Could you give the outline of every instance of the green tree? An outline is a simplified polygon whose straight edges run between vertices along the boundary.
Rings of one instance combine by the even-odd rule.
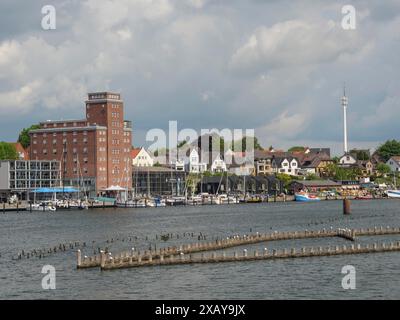
[[[32,130],[38,129],[41,127],[38,125],[33,125],[28,128],[24,128],[20,133],[18,138],[18,142],[25,148],[29,147],[30,145],[30,137],[29,132]]]
[[[9,143],[5,142],[0,142],[0,160],[17,160],[19,157],[18,153],[16,150],[15,146]]]
[[[186,142],[188,141],[184,140],[180,142],[179,142],[177,146],[178,149],[182,147],[188,143]]]
[[[295,146],[291,147],[289,150],[288,148],[288,152],[301,152],[305,151],[305,147],[301,146]]]
[[[233,150],[236,151],[241,150],[239,151],[245,152],[247,147],[247,142],[251,143],[250,144],[249,149],[248,151],[259,150],[263,150],[263,148],[260,144],[257,137],[248,137],[244,136],[241,140],[235,141],[233,144]],[[254,149],[253,147],[254,145]]]
[[[383,161],[387,161],[393,156],[400,155],[400,141],[395,140],[393,139],[394,140],[389,140],[384,143],[385,144],[380,145],[378,149],[377,150],[378,154],[385,160]]]
[[[361,161],[365,161],[370,159],[370,156],[369,151],[363,150],[352,149],[354,150],[350,150],[350,154],[357,160]]]
[[[287,188],[292,181],[292,177],[289,175],[282,173],[278,173],[276,176],[278,180],[282,181],[284,185],[285,188]]]
[[[382,163],[379,163],[376,168],[377,172],[381,175],[385,175],[390,173],[391,172],[391,168],[386,164]]]

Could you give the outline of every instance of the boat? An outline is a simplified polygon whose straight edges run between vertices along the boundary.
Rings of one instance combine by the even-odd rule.
[[[147,200],[147,206],[150,207],[165,207],[166,205],[166,203],[164,199],[158,198],[152,198],[154,199]]]
[[[360,195],[356,197],[355,200],[370,200],[374,199],[372,195]]]
[[[400,190],[387,190],[387,196],[390,198],[396,198],[400,199]]]
[[[146,199],[130,199],[132,200],[122,201],[118,201],[115,203],[117,207],[122,208],[144,208],[148,206],[148,200]]]
[[[306,193],[296,193],[295,196],[295,201],[302,202],[309,202],[320,201],[320,198],[315,195],[313,195]]]
[[[46,201],[44,201],[40,203],[34,203],[30,206],[29,210],[33,211],[50,212],[54,212],[57,210],[55,206],[50,202]]]
[[[196,195],[198,196],[193,196],[188,198],[187,203],[189,205],[201,205],[203,203],[203,199],[201,195]]]
[[[166,205],[169,206],[185,205],[186,203],[186,198],[184,197],[171,197],[173,198],[168,198],[166,201]]]

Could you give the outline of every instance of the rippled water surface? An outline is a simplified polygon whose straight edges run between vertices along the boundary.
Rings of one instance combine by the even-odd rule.
[[[99,247],[103,248],[107,246],[110,251],[128,250],[133,247],[146,250],[150,245],[160,247],[197,241],[200,234],[205,235],[209,241],[222,236],[278,230],[297,230],[347,227],[400,226],[400,201],[390,200],[352,201],[352,216],[342,216],[342,203],[337,201],[325,201],[317,203],[277,203],[244,205],[196,206],[138,209],[100,209],[76,212],[60,211],[53,213],[0,213],[0,298],[5,299],[288,299],[361,299],[365,298],[384,299],[400,299],[400,252],[263,261],[171,266],[126,269],[101,272],[98,268],[83,270],[76,270],[75,249],[54,253],[42,259],[35,257],[28,259],[12,260],[21,250],[30,251],[34,249],[54,247],[61,243],[80,241],[85,243],[84,254],[91,255]],[[266,247],[270,249],[309,246],[321,246],[350,244],[346,240],[327,238],[263,243],[246,247],[249,251]],[[43,290],[41,284],[43,275],[41,271],[44,264],[56,267],[56,290]],[[353,265],[356,269],[356,290],[343,290],[341,268],[346,265]],[[371,237],[360,237],[356,242],[369,243],[376,241],[400,241],[400,235],[375,238]],[[175,236],[167,241],[161,241],[159,235],[171,233]],[[235,249],[241,252],[243,247]]]

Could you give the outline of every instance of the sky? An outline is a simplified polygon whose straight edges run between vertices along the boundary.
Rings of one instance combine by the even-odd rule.
[[[169,120],[177,120],[179,128],[208,129],[254,129],[262,146],[286,149],[292,146],[330,147],[335,155],[343,152],[342,110],[340,102],[345,82],[348,101],[349,148],[374,148],[387,139],[400,139],[400,75],[400,0],[377,1],[277,0],[50,0],[42,1],[0,0],[0,140],[15,141],[21,129],[44,120],[84,118],[84,103],[87,93],[107,90],[120,92],[125,104],[125,118],[133,122],[133,144],[137,146],[148,145],[145,138],[148,131],[154,128],[167,129]],[[356,30],[342,29],[342,7],[349,4],[356,8]],[[42,30],[43,5],[53,5],[56,10],[56,30]]]

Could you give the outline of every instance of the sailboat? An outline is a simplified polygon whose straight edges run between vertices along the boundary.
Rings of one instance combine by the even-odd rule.
[[[400,190],[397,189],[396,182],[396,174],[394,174],[394,189],[390,190],[387,190],[387,194],[389,198],[396,198],[400,199]]]

